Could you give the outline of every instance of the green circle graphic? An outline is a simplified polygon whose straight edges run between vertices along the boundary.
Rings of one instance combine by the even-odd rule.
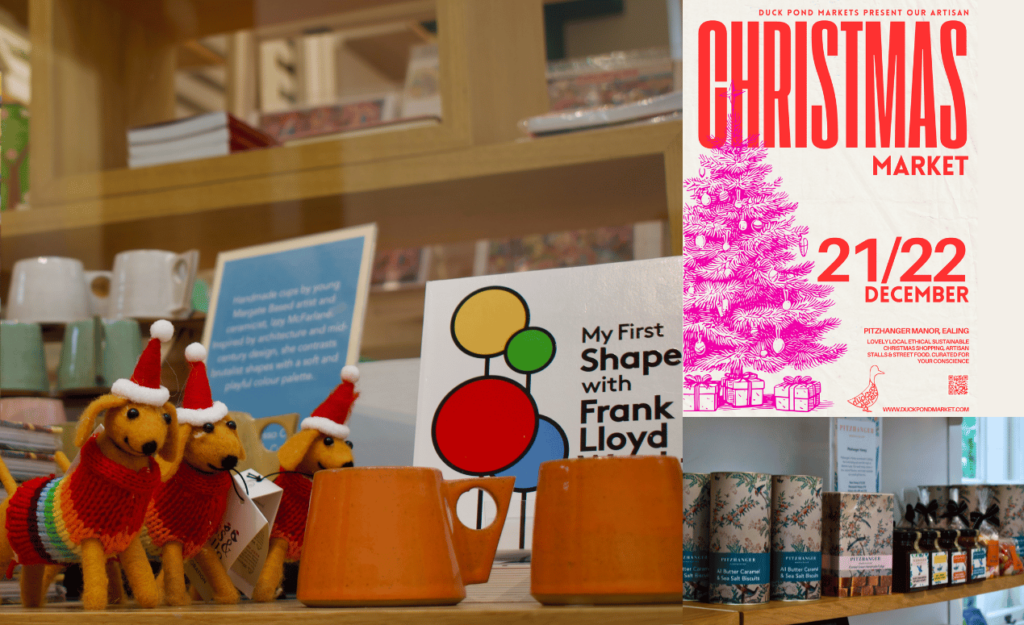
[[[512,336],[506,347],[506,360],[510,367],[521,373],[533,373],[542,369],[550,363],[553,358],[555,347],[554,341],[550,334],[539,328],[525,328]]]

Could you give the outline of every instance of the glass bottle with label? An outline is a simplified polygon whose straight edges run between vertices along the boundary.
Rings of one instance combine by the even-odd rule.
[[[930,587],[931,567],[929,550],[925,547],[922,532],[917,530],[909,529],[895,529],[894,535],[893,549],[894,553],[893,570],[893,583],[892,592],[897,593],[908,593],[926,590]]]
[[[959,540],[960,530],[947,529],[940,531],[939,546],[947,550],[949,567],[949,582],[950,586],[966,584],[969,576],[969,554]]]
[[[969,583],[975,583],[985,581],[987,572],[986,568],[987,564],[987,550],[985,545],[977,541],[977,530],[972,528],[970,529],[961,530],[961,540],[964,541],[965,547],[968,551],[970,564],[969,569]]]
[[[925,535],[922,541],[930,552],[931,564],[931,575],[930,588],[941,588],[948,587],[949,583],[949,552],[938,545],[939,532],[934,530],[929,530],[924,533]]]

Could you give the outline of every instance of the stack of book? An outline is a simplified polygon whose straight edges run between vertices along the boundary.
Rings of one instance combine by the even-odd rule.
[[[129,167],[134,168],[220,156],[247,150],[280,145],[273,137],[248,125],[226,112],[217,111],[183,119],[130,129],[128,133],[129,153]]]
[[[51,475],[57,472],[54,453],[60,448],[62,428],[0,420],[0,457],[16,481],[21,483],[35,477]],[[0,487],[0,500],[6,499],[7,494]]]

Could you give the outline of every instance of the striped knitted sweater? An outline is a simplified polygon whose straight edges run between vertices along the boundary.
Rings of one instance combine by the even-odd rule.
[[[160,472],[156,461],[151,458],[149,467],[140,471],[133,471],[104,456],[94,436],[81,448],[79,465],[63,477],[35,478],[20,486],[11,497],[6,520],[7,537],[19,563],[24,565],[69,563],[81,560],[81,542],[90,538],[99,539],[107,555],[112,556],[124,551],[141,530],[147,506],[160,481]]]
[[[164,545],[171,541],[183,543],[183,559],[192,559],[221,524],[227,504],[227,497],[231,487],[231,475],[226,471],[211,473],[200,472],[183,461],[179,469],[171,479],[158,488],[148,507],[142,536],[143,544],[151,557],[159,556]]]
[[[286,557],[288,561],[300,561],[312,484],[312,480],[304,475],[289,472],[280,474],[275,480],[275,484],[283,489],[282,497],[271,533],[271,538],[284,538],[288,543],[288,549]]]

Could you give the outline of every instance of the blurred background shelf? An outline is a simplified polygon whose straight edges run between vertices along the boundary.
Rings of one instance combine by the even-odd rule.
[[[154,0],[0,0],[0,24],[25,51],[16,72],[4,70],[5,116],[15,75],[24,83],[21,116],[31,122],[21,146],[8,151],[15,134],[3,133],[9,174],[7,204],[0,233],[0,296],[7,293],[12,267],[19,259],[42,254],[75,257],[90,269],[108,269],[117,253],[132,249],[200,250],[200,275],[214,268],[218,252],[372,222],[378,223],[378,252],[623,226],[654,220],[666,222],[668,235],[661,254],[681,254],[681,122],[613,127],[534,139],[525,139],[518,121],[550,111],[550,60],[667,45],[670,38],[666,0]],[[129,169],[127,130],[211,111],[224,111],[257,128],[264,115],[331,105],[389,88],[405,95],[416,49],[432,46],[437,113],[418,113],[439,121],[330,134],[317,139],[211,158]],[[372,292],[361,356],[373,359],[417,356],[421,337],[423,284],[410,290]],[[594,94],[569,80],[567,95],[589,101]],[[670,70],[659,78],[670,89],[678,89]]]
[[[290,153],[311,153],[308,162],[319,162],[312,155],[339,150],[331,143],[286,147],[121,172],[129,179],[155,175],[178,185],[146,192],[135,191],[5,214],[2,232],[6,272],[16,259],[36,253],[80,257],[87,266],[107,266],[128,240],[134,248],[200,249],[202,267],[212,267],[218,251],[373,221],[378,222],[380,249],[631,223],[648,219],[669,219],[674,251],[681,252],[681,186],[673,190],[670,182],[682,180],[670,170],[674,145],[681,141],[681,125],[670,123],[608,129],[453,150],[434,154],[282,172],[271,162],[278,157],[288,161]],[[247,161],[253,168],[236,167],[236,161]],[[210,180],[216,170],[222,172],[220,179]]]

